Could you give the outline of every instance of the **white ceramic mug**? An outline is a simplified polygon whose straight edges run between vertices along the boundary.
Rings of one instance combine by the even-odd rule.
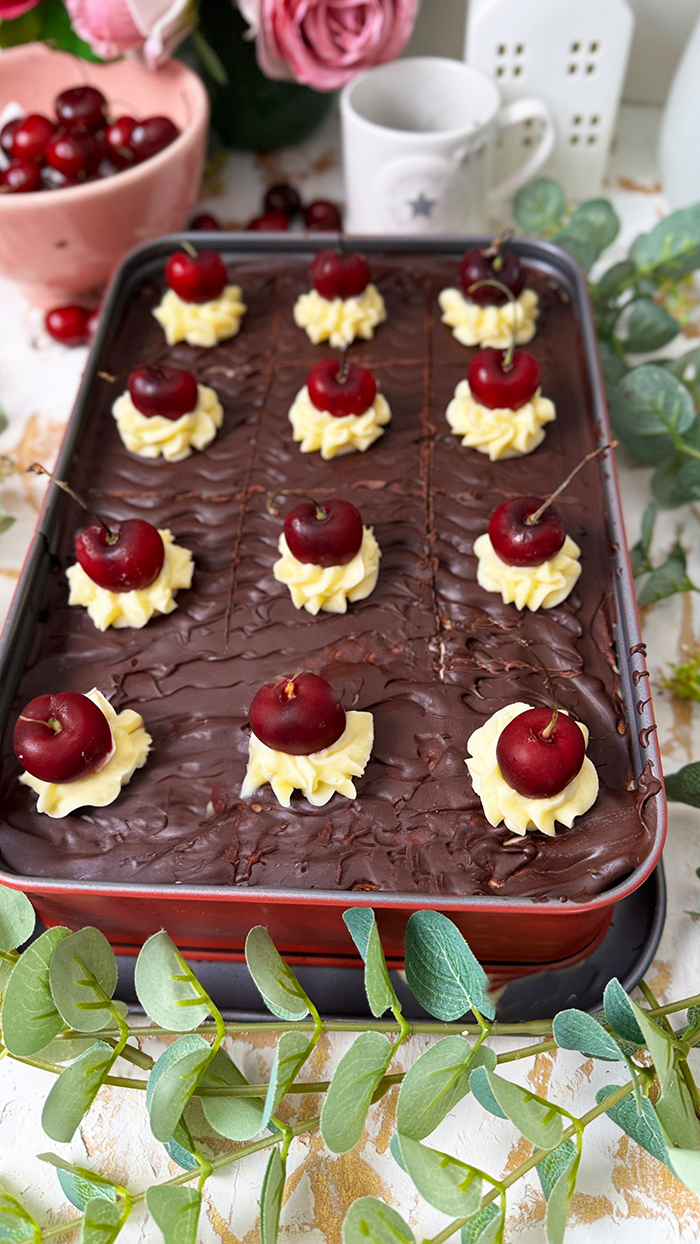
[[[477,232],[485,230],[488,213],[530,179],[551,154],[555,139],[554,125],[545,103],[535,98],[522,98],[502,108],[499,89],[488,75],[460,61],[434,57],[405,58],[371,69],[345,86],[341,94],[342,139],[347,203],[345,225],[348,232],[426,234]],[[544,122],[541,141],[519,170],[496,186],[489,189],[491,158],[500,130],[532,117]]]

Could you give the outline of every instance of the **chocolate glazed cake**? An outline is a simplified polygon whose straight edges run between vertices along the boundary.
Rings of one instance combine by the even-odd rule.
[[[581,900],[609,889],[647,857],[654,834],[644,815],[644,798],[659,785],[645,770],[636,790],[612,644],[614,602],[600,463],[587,465],[558,504],[569,533],[582,549],[582,576],[564,605],[524,614],[478,587],[472,545],[500,501],[520,493],[546,495],[596,443],[579,330],[567,298],[552,279],[532,270],[529,279],[540,295],[541,314],[531,350],[542,366],[543,392],[556,403],[557,419],[533,455],[496,463],[460,445],[444,418],[447,405],[472,356],[440,321],[436,294],[455,281],[456,263],[447,257],[396,254],[371,257],[372,277],[385,298],[388,318],[370,342],[354,343],[348,357],[372,367],[394,414],[384,436],[366,452],[324,461],[293,443],[287,413],[312,364],[333,351],[312,345],[291,318],[294,301],[309,286],[307,260],[295,255],[244,258],[230,270],[249,308],[239,336],[210,350],[167,346],[151,311],[163,292],[160,276],[141,286],[100,361],[101,371],[123,374],[141,363],[172,362],[216,389],[225,409],[224,427],[208,449],[174,465],[132,457],[120,442],[110,408],[126,381],[95,380],[91,421],[69,480],[108,518],[143,517],[171,531],[195,556],[192,590],[179,592],[177,611],[138,630],[96,631],[83,609],[68,607],[64,572],[54,575],[11,716],[38,693],[99,687],[117,709],[128,706],[140,712],[153,739],[152,755],[114,804],[54,820],[35,813],[35,795],[19,784],[9,729],[3,743],[3,862],[20,874],[111,881],[172,882]],[[590,727],[589,751],[601,779],[599,796],[591,810],[551,839],[536,831],[521,838],[487,824],[464,763],[467,739],[495,710],[512,701],[549,703],[543,675],[517,640],[526,639],[555,676],[559,703]],[[301,669],[318,671],[341,692],[344,706],[373,712],[376,744],[354,801],[337,796],[316,809],[296,794],[285,811],[266,785],[247,802],[239,798],[248,752],[248,707],[260,684]],[[373,594],[341,616],[298,611],[272,573],[284,514],[298,496],[346,497],[355,503],[383,550],[378,584]],[[63,569],[73,561],[72,537],[85,522],[78,507],[66,499],[58,546]],[[267,507],[274,490],[293,490],[276,498],[277,517]]]

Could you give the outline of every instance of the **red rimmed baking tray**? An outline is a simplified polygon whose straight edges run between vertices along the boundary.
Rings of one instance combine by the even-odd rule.
[[[567,527],[582,548],[582,584],[559,609],[524,615],[477,588],[471,545],[498,501],[519,491],[546,494],[583,454],[610,438],[584,277],[569,256],[546,244],[517,240],[541,299],[541,320],[532,348],[559,413],[542,447],[528,458],[495,463],[459,446],[444,420],[444,409],[471,356],[440,322],[436,292],[451,281],[469,239],[365,239],[361,240],[390,315],[371,342],[355,343],[350,356],[375,368],[394,413],[388,432],[370,451],[325,463],[292,444],[285,412],[313,362],[330,350],[312,346],[290,318],[294,299],[308,284],[308,261],[328,239],[194,236],[194,243],[219,248],[249,307],[240,336],[209,351],[166,346],[150,312],[160,296],[164,260],[180,239],[165,239],[134,252],[122,267],[109,296],[60,459],[59,472],[113,518],[139,514],[167,527],[195,553],[196,579],[174,614],[152,621],[145,630],[96,632],[82,610],[67,608],[64,574],[81,513],[55,488],[47,499],[6,629],[0,661],[4,821],[0,834],[5,883],[27,890],[45,923],[96,924],[119,946],[137,946],[162,925],[188,950],[238,956],[250,925],[265,922],[280,948],[297,962],[345,964],[355,958],[340,913],[351,902],[375,907],[391,963],[400,963],[405,920],[418,906],[439,909],[454,918],[481,960],[503,971],[582,956],[604,935],[615,903],[641,884],[659,860],[666,828],[661,771],[614,470],[608,458],[589,466],[561,503]],[[465,738],[496,708],[513,699],[547,702],[542,678],[515,640],[526,637],[555,674],[561,702],[591,727],[590,753],[602,777],[596,807],[552,841],[533,834],[520,841],[487,826],[464,773]],[[345,706],[372,709],[376,748],[353,804],[336,796],[327,809],[280,809],[268,787],[243,806],[238,796],[247,748],[246,709],[258,684],[301,663],[322,672],[343,690]],[[52,822],[31,812],[33,797],[17,784],[10,740],[15,714],[30,697],[50,689],[86,690],[93,685],[141,712],[154,738],[153,755],[112,807]],[[384,552],[378,588],[343,617],[298,615],[270,573],[282,520],[268,513],[272,492],[289,488],[322,496],[342,492],[354,498]],[[181,464],[144,463],[121,448],[109,408],[128,370],[145,359],[188,366],[219,392],[225,408],[224,428],[211,447]],[[631,815],[635,778],[644,818]]]

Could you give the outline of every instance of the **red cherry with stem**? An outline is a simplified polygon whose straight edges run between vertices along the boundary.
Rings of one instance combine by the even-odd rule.
[[[50,138],[46,146],[45,157],[48,164],[67,176],[84,179],[89,170],[90,156],[94,157],[94,150],[88,148],[83,141],[88,135],[58,132]]]
[[[89,317],[89,311],[79,305],[68,305],[49,310],[45,317],[45,326],[49,334],[56,340],[67,346],[75,346],[84,344],[88,336],[87,322]]]
[[[459,279],[465,294],[479,305],[488,305],[501,306],[507,301],[507,294],[495,287],[485,285],[476,290],[470,288],[478,282],[495,279],[510,290],[514,297],[518,297],[525,285],[526,272],[517,255],[512,252],[502,250],[500,240],[496,240],[493,245],[485,250],[474,249],[467,252],[462,259],[459,270]]]
[[[475,355],[467,370],[467,380],[474,398],[482,405],[490,409],[517,409],[532,399],[540,385],[541,373],[537,360],[525,351],[515,350],[508,366],[507,357],[512,351],[488,347],[482,349]]]
[[[308,755],[329,747],[339,739],[345,730],[345,712],[333,687],[321,676],[308,672],[303,672],[291,677],[284,677],[260,687],[252,701],[249,714],[251,728],[258,739],[272,749],[294,755]]]
[[[108,153],[108,157],[119,170],[124,169],[134,164],[134,155],[130,145],[132,133],[137,123],[134,118],[125,115],[120,117],[106,128],[104,139]]]
[[[288,231],[289,225],[289,216],[281,211],[271,210],[264,213],[264,214],[249,221],[246,227],[248,231],[279,232]]]
[[[360,295],[366,288],[370,280],[370,271],[366,259],[358,252],[350,252],[343,254],[326,247],[318,252],[311,265],[311,276],[314,287],[321,296],[329,300],[337,298],[345,299]]]
[[[218,219],[211,213],[203,213],[194,217],[190,223],[189,228],[196,231],[220,231],[222,226]]]
[[[112,523],[109,531],[100,523],[91,524],[75,537],[74,547],[77,560],[90,579],[104,589],[118,593],[144,589],[152,584],[161,572],[165,555],[163,540],[155,527],[141,519],[128,519],[121,522]]]
[[[154,116],[136,124],[132,131],[129,144],[136,163],[140,163],[157,154],[171,144],[180,134],[180,130],[169,118],[161,116]]]
[[[491,516],[488,532],[493,547],[501,561],[512,566],[528,567],[540,565],[554,557],[564,545],[566,533],[562,518],[553,507],[548,508],[535,525],[528,525],[527,520],[543,505],[541,497],[517,497],[501,504]]]
[[[198,399],[198,387],[196,377],[191,373],[180,368],[151,366],[139,368],[129,375],[127,385],[134,406],[145,416],[159,415],[172,420],[176,420],[195,409]]]
[[[302,203],[298,191],[292,186],[286,183],[280,183],[269,188],[264,197],[264,212],[281,212],[290,218],[302,212]]]
[[[56,127],[48,118],[41,114],[29,114],[15,129],[13,137],[11,154],[14,159],[40,161],[44,156],[46,145],[55,132]]]
[[[290,551],[299,562],[324,567],[347,565],[359,551],[363,537],[363,526],[360,513],[352,503],[341,499],[332,499],[321,504],[309,500],[298,504],[285,516],[284,533]]]
[[[340,212],[337,206],[331,202],[323,200],[314,200],[304,210],[304,221],[308,230],[322,232],[339,232],[342,228],[342,221]]]
[[[311,370],[307,378],[307,384],[310,400],[317,409],[337,417],[364,414],[373,404],[377,391],[376,380],[370,370],[345,361],[341,364],[332,358],[319,361]]]
[[[93,133],[104,127],[107,101],[103,94],[96,88],[87,84],[67,89],[59,94],[54,101],[54,108],[59,122],[68,132],[83,133]]]
[[[581,729],[573,719],[558,711],[555,705],[554,710],[545,707],[529,709],[520,714],[505,727],[499,736],[496,749],[496,756],[501,773],[508,785],[527,798],[548,798],[559,794],[580,772],[585,756],[585,741]]]
[[[23,117],[18,117],[13,120],[5,124],[0,131],[0,149],[8,158],[12,159],[12,148],[15,130],[22,124]]]
[[[214,251],[201,251],[192,255],[182,250],[171,255],[166,264],[166,277],[168,284],[181,299],[189,302],[204,303],[218,298],[226,285],[227,277],[226,269],[219,254]]]
[[[102,767],[113,749],[113,739],[107,719],[97,705],[85,695],[71,692],[43,695],[32,700],[22,711],[15,726],[13,739],[15,755],[27,772],[41,781],[53,783],[67,783],[86,776]]]
[[[23,193],[35,191],[41,189],[41,173],[36,163],[32,161],[13,161],[8,167],[0,173],[0,193]]]

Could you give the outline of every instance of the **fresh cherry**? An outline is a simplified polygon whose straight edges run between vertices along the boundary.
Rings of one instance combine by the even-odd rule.
[[[287,231],[289,227],[289,217],[285,213],[275,210],[265,211],[264,214],[249,221],[246,227],[248,231],[278,232]]]
[[[56,127],[49,119],[41,114],[29,114],[20,123],[14,131],[11,154],[14,159],[39,161],[43,159],[47,143],[55,132]]]
[[[110,755],[113,747],[112,734],[106,718],[96,704],[86,696],[78,693],[65,692],[39,696],[31,701],[22,711],[15,726],[13,743],[16,756],[27,772],[39,780],[52,783],[61,783],[74,781],[98,770]]]
[[[135,164],[134,155],[130,145],[133,131],[137,123],[134,118],[125,115],[120,117],[106,128],[104,138],[109,158],[118,169],[125,169]]]
[[[5,124],[0,131],[0,148],[7,158],[12,158],[12,148],[15,130],[22,124],[23,117],[18,117],[13,120]]]
[[[366,288],[370,280],[370,271],[366,259],[358,252],[353,251],[343,254],[326,247],[318,252],[311,265],[311,276],[314,287],[321,296],[329,300],[337,298],[345,299],[360,295]]]
[[[314,200],[304,210],[304,221],[308,230],[323,232],[339,232],[342,227],[341,215],[336,205],[328,201],[320,200]]]
[[[268,189],[264,197],[264,212],[281,212],[290,218],[302,212],[302,204],[300,196],[297,190],[289,184],[281,183],[273,186]]]
[[[542,498],[522,496],[507,501],[498,506],[491,517],[488,531],[492,546],[500,559],[508,565],[526,567],[540,565],[554,557],[564,545],[566,533],[562,518],[551,505],[547,508],[535,524],[530,525],[525,521],[543,505]]]
[[[180,135],[180,130],[169,118],[161,116],[154,116],[137,123],[132,130],[129,144],[136,163],[139,163],[157,154],[171,144]]]
[[[571,717],[546,707],[527,709],[513,719],[502,731],[497,741],[496,756],[501,773],[508,785],[527,798],[548,798],[561,793],[580,771],[585,757],[585,741],[581,729]]]
[[[20,193],[31,192],[41,188],[41,173],[36,163],[32,161],[13,161],[7,168],[0,173],[0,188],[3,193]]]
[[[341,364],[332,357],[317,362],[308,374],[307,383],[310,400],[317,409],[337,417],[364,414],[372,405],[375,399],[377,390],[376,380],[370,370],[348,362]]]
[[[166,264],[166,278],[169,285],[184,302],[204,303],[218,298],[227,283],[226,269],[220,255],[214,251],[200,251],[196,256],[191,256],[182,250],[171,255]]]
[[[86,139],[93,137],[86,134],[56,132],[48,141],[45,151],[45,157],[48,164],[68,177],[84,179],[87,173],[94,170],[99,162],[99,155],[94,144],[87,145]]]
[[[134,406],[143,414],[149,417],[159,415],[172,420],[176,420],[195,409],[198,399],[198,389],[196,377],[188,371],[172,367],[160,367],[153,366],[139,368],[129,375],[127,385]]]
[[[218,219],[212,214],[208,213],[203,213],[194,217],[190,223],[189,228],[196,231],[220,231],[222,226]]]
[[[74,547],[77,560],[90,579],[100,587],[116,593],[144,589],[154,582],[162,570],[165,554],[163,541],[157,529],[143,519],[129,519],[113,523],[109,531],[100,523],[91,524],[75,537]]]
[[[82,133],[93,133],[103,128],[105,124],[105,113],[107,101],[103,94],[94,86],[84,85],[63,90],[55,99],[54,106],[59,123],[69,132]]]
[[[90,313],[83,307],[76,305],[68,305],[49,310],[45,317],[45,326],[49,334],[56,340],[67,346],[75,346],[84,344],[88,336],[87,324]]]
[[[308,755],[327,748],[337,741],[345,730],[345,712],[335,691],[327,681],[315,673],[303,672],[291,677],[284,677],[259,688],[251,703],[249,715],[251,728],[259,740],[272,749],[294,755]]]
[[[487,347],[480,350],[469,365],[467,379],[471,392],[477,401],[489,409],[517,409],[532,399],[540,385],[541,373],[537,360],[526,351],[514,350],[510,364],[504,364],[509,350]]]
[[[493,247],[485,251],[474,249],[467,252],[462,259],[459,270],[459,278],[464,292],[471,300],[479,305],[501,306],[508,301],[506,294],[491,285],[484,285],[477,289],[470,288],[477,282],[488,280],[496,280],[507,287],[516,299],[525,287],[526,271],[515,252]]]
[[[284,532],[288,547],[295,558],[301,563],[317,565],[324,568],[346,564],[353,559],[361,547],[363,536],[363,526],[360,513],[352,503],[341,499],[332,499],[321,504],[310,501],[301,502],[285,516]]]

